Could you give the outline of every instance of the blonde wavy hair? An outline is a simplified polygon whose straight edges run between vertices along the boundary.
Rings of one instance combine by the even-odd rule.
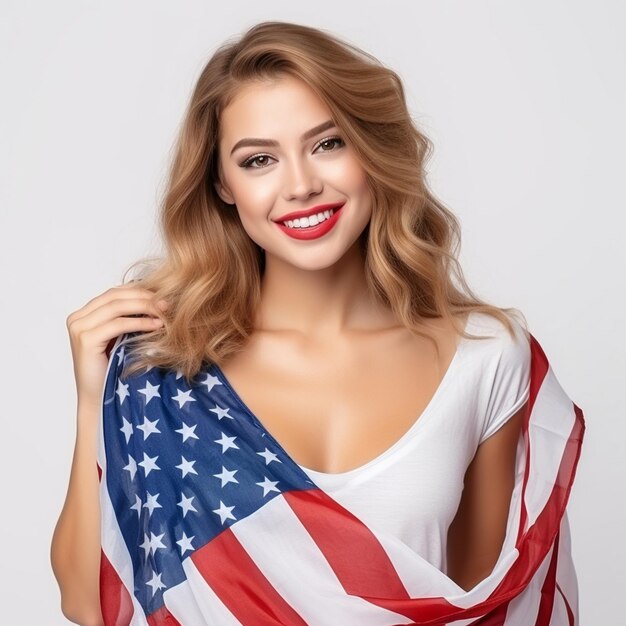
[[[170,303],[163,326],[153,331],[130,333],[127,342],[133,344],[132,357],[125,366],[124,377],[150,366],[179,370],[189,383],[205,364],[220,363],[230,354],[241,350],[252,332],[265,258],[263,250],[246,234],[234,206],[224,203],[215,190],[221,171],[218,155],[221,114],[241,87],[250,81],[274,80],[286,75],[305,81],[329,108],[333,119],[364,168],[372,198],[372,216],[360,239],[368,288],[379,301],[390,307],[405,327],[422,336],[431,337],[422,319],[445,316],[459,335],[473,339],[480,339],[464,331],[455,315],[477,311],[497,317],[515,339],[509,313],[519,314],[524,328],[528,327],[519,309],[495,307],[477,298],[467,285],[457,258],[461,237],[458,219],[428,189],[424,167],[433,150],[431,141],[416,128],[407,107],[403,85],[398,75],[371,55],[325,31],[303,25],[279,21],[257,23],[235,41],[225,41],[211,57],[197,80],[177,139],[165,192],[160,204],[160,231],[166,248],[164,257],[141,259],[130,266],[123,276],[141,264],[145,267],[133,281],[155,292],[154,301],[165,299]]]

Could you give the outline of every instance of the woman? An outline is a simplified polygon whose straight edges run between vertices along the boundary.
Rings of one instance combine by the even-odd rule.
[[[210,59],[197,82],[181,132],[162,209],[162,227],[168,255],[136,280],[110,289],[67,317],[78,391],[77,441],[68,495],[53,538],[52,563],[61,589],[63,614],[80,624],[310,624],[474,623],[472,617],[502,618],[499,623],[560,623],[563,614],[577,614],[576,580],[567,556],[566,494],[556,492],[547,501],[551,514],[530,560],[524,543],[514,544],[520,495],[530,483],[524,481],[532,384],[540,349],[514,310],[496,307],[478,299],[467,286],[455,255],[459,239],[458,221],[427,189],[424,164],[432,144],[412,123],[399,76],[367,54],[319,30],[281,21],[256,24],[238,41],[223,45]],[[569,419],[554,458],[569,450],[565,484],[569,493],[582,438],[582,412],[562,394]],[[555,566],[558,547],[563,555],[560,585],[546,606],[547,566]]]

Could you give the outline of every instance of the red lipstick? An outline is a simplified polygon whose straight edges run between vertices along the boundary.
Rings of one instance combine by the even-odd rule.
[[[284,233],[295,239],[306,240],[314,239],[322,236],[331,230],[341,215],[341,209],[345,202],[320,205],[306,210],[290,213],[282,216],[278,220],[273,220]],[[295,226],[289,227],[284,222],[311,216],[326,211],[333,211],[331,216],[314,225],[301,227]]]

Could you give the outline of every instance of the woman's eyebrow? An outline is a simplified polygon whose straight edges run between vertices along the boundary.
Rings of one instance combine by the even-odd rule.
[[[230,155],[239,148],[247,146],[266,146],[275,147],[279,146],[279,142],[275,140],[256,138],[243,138],[236,143],[231,150]],[[331,119],[330,119],[322,123],[307,131],[301,136],[300,140],[304,141],[328,129],[336,126],[335,122]]]

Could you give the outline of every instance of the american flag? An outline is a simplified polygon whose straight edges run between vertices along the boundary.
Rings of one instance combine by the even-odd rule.
[[[120,376],[126,358],[124,337],[118,337],[111,346],[103,396],[98,451],[101,515],[100,599],[105,625],[198,626],[212,625],[367,626],[399,625],[578,626],[578,589],[572,554],[566,507],[579,459],[585,427],[582,411],[569,399],[558,382],[538,341],[531,335],[530,395],[518,448],[516,474],[503,549],[491,575],[467,592],[407,545],[368,526],[313,483],[308,476],[224,383],[214,365],[206,367],[188,385],[181,373],[152,367],[125,380]]]

